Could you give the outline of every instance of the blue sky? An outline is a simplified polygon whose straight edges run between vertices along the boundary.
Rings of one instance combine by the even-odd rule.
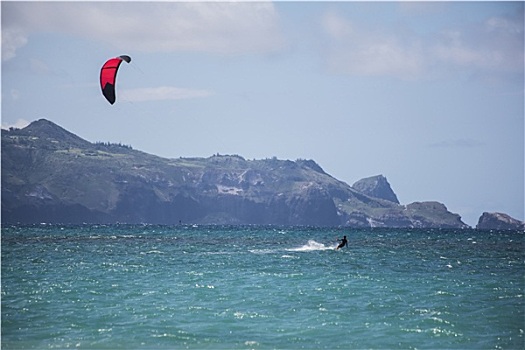
[[[385,174],[402,204],[431,200],[440,201],[474,227],[483,211],[499,211],[524,220],[524,2],[57,2],[1,2],[2,31],[2,127],[20,127],[44,117],[90,141],[119,142],[162,157],[206,157],[216,154],[238,154],[246,158],[315,159],[327,173],[351,185],[363,177]],[[124,54],[132,56],[131,64],[122,64],[118,74],[117,102],[111,106],[102,96],[98,82],[100,67],[109,58]]]

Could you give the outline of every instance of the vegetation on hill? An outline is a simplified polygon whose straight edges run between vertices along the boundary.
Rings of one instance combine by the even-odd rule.
[[[2,222],[111,223],[115,222],[173,224],[179,223],[300,225],[374,227],[467,227],[458,215],[449,212],[443,204],[431,202],[402,206],[395,201],[375,197],[373,188],[364,193],[329,175],[313,160],[280,160],[276,158],[257,160],[247,160],[238,155],[216,155],[206,158],[189,158],[167,159],[135,150],[130,146],[103,142],[91,143],[69,132],[47,120],[41,119],[22,129],[2,130]],[[385,188],[386,177],[381,183],[383,192],[398,200],[389,186]]]

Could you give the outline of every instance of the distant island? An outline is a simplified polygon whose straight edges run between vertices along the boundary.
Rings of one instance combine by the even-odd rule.
[[[277,159],[247,160],[238,155],[216,155],[206,158],[189,158],[167,159],[135,150],[131,146],[104,142],[90,143],[46,119],[41,119],[22,129],[2,130],[2,223],[135,223],[168,224],[190,223],[205,224],[239,224],[422,228],[468,228],[459,215],[448,211],[444,204],[431,201],[401,205],[385,176],[380,175],[360,180],[351,186],[329,175],[313,160],[299,159],[295,161]]]

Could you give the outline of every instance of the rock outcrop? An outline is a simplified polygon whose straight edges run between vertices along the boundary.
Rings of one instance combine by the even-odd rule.
[[[502,213],[494,212],[490,213],[488,212],[484,212],[479,219],[476,229],[489,230],[525,230],[525,223],[513,218],[506,214]]]
[[[351,186],[356,190],[369,196],[386,200],[399,204],[399,201],[396,195],[392,189],[386,178],[382,175],[378,175],[376,176],[370,177],[357,181]]]

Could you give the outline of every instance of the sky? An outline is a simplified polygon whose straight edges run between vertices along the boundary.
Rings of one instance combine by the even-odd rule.
[[[44,117],[89,141],[123,143],[139,150],[167,158],[208,157],[217,154],[236,154],[248,159],[313,159],[331,176],[351,185],[359,179],[384,174],[403,205],[418,201],[439,201],[473,227],[483,212],[502,212],[524,221],[524,2],[94,2],[31,2],[1,1],[2,66],[1,128],[20,127]],[[122,63],[116,81],[117,102],[112,106],[103,98],[99,84],[100,67],[107,59],[124,54],[131,56],[131,64]]]

